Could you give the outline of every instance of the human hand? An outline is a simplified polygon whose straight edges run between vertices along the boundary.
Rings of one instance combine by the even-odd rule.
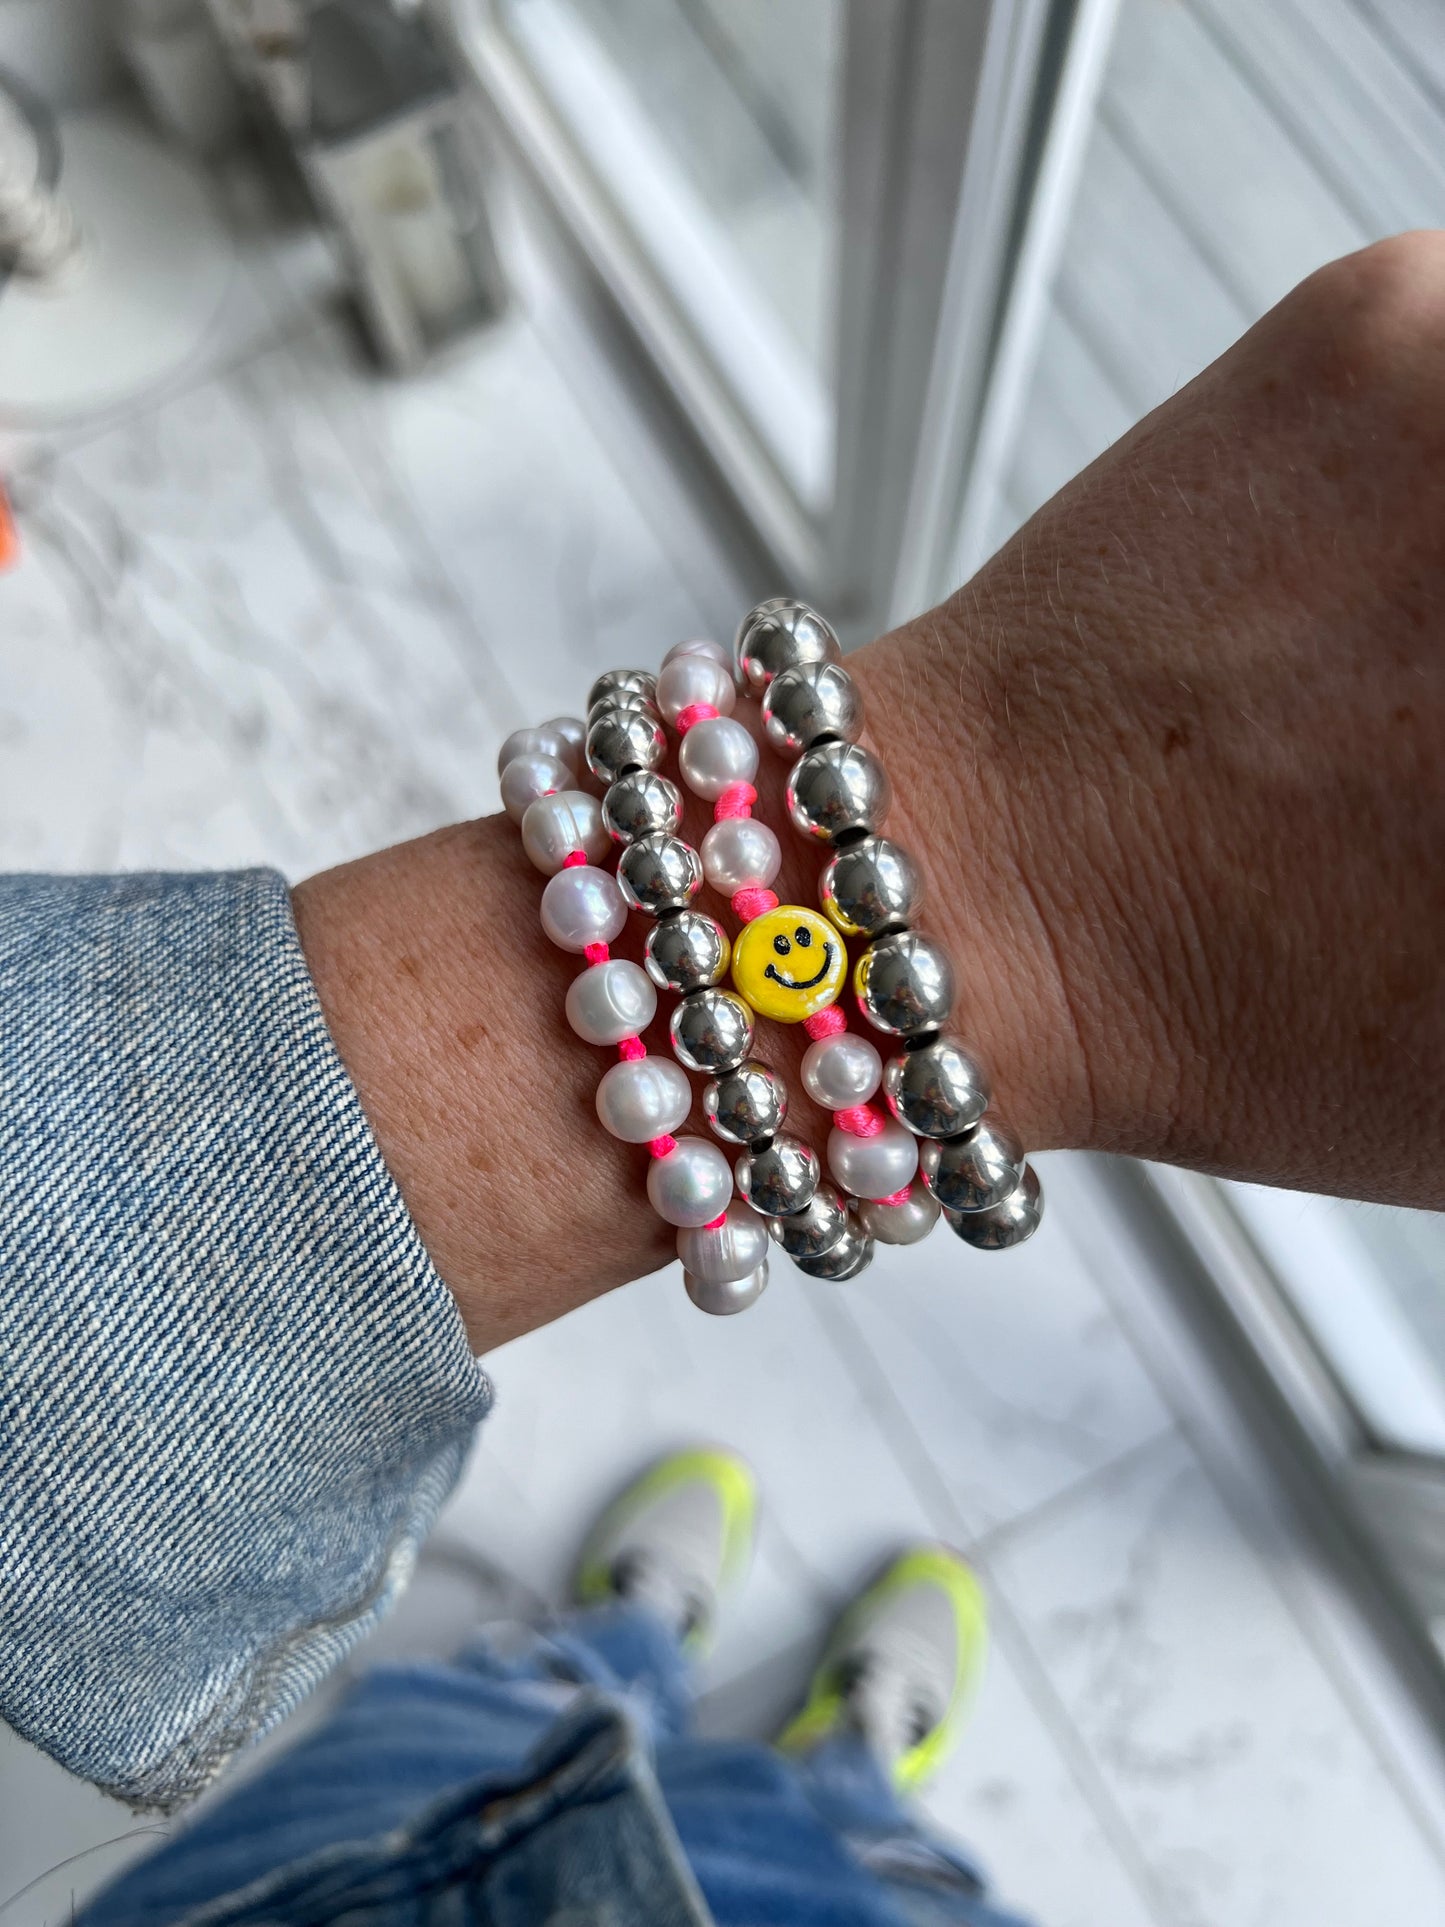
[[[958,1029],[992,1066],[999,1106],[1029,1144],[1129,1152],[1269,1182],[1425,1205],[1445,1204],[1445,1004],[1439,989],[1445,928],[1445,543],[1445,236],[1415,234],[1325,268],[1055,498],[951,601],[850,657],[897,797],[888,829],[919,856],[930,884],[927,926],[950,945],[959,976]],[[299,927],[328,1018],[386,1157],[480,1350],[668,1259],[671,1239],[645,1208],[636,1153],[604,1136],[591,1113],[597,1065],[558,1017],[570,962],[545,946],[532,913],[538,884],[504,818],[454,828],[314,879],[294,893]],[[811,902],[817,856],[792,839],[781,890]]]
[[[1251,1179],[1415,1205],[1445,1205],[1445,300],[1445,235],[1420,233],[1385,242],[1312,275],[1230,351],[1063,490],[946,606],[862,652],[872,726],[901,793],[900,837],[923,850],[935,886],[929,913],[960,965],[959,1024],[992,1058],[1000,1099],[1028,1143],[1120,1151]]]

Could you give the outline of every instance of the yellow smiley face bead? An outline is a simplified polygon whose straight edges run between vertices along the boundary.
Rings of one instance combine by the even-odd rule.
[[[846,975],[846,954],[837,931],[820,913],[795,905],[781,905],[749,922],[735,941],[731,972],[736,989],[758,1014],[782,1023],[798,1023],[833,1003],[841,991]]]

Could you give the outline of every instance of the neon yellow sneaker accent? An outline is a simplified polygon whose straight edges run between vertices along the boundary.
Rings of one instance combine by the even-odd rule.
[[[880,1608],[898,1593],[920,1583],[936,1586],[946,1594],[952,1607],[957,1641],[953,1688],[947,1710],[928,1734],[893,1763],[892,1778],[896,1791],[910,1794],[935,1776],[955,1746],[961,1729],[964,1708],[981,1672],[987,1641],[987,1606],[976,1575],[961,1557],[942,1547],[921,1547],[904,1554],[844,1612],[813,1679],[804,1707],[778,1738],[779,1750],[793,1754],[805,1752],[835,1731],[844,1716],[847,1700],[841,1663]]]
[[[574,1591],[581,1604],[602,1604],[613,1596],[612,1568],[601,1549],[615,1538],[619,1527],[680,1485],[699,1480],[709,1484],[717,1494],[721,1508],[723,1540],[720,1581],[724,1584],[738,1582],[747,1570],[755,1534],[757,1510],[757,1486],[751,1467],[741,1458],[718,1448],[691,1448],[665,1458],[640,1477],[602,1514],[589,1535],[581,1556]],[[703,1643],[702,1636],[694,1633],[686,1643],[695,1647]]]

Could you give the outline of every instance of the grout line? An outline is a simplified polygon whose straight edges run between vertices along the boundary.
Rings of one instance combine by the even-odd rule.
[[[1109,1460],[1086,1471],[1038,1503],[977,1533],[964,1547],[970,1557],[988,1558],[1030,1536],[1035,1530],[1049,1526],[1083,1500],[1095,1498],[1126,1482],[1140,1466],[1149,1462],[1166,1445],[1185,1436],[1179,1420],[1173,1418]]]
[[[334,392],[322,392],[317,402],[342,455],[381,520],[396,529],[408,556],[409,563],[450,614],[452,627],[459,626],[472,650],[483,657],[480,695],[489,700],[496,685],[506,692],[512,717],[525,721],[525,708],[513,683],[501,665],[487,633],[467,602],[434,540],[407,480],[397,470],[388,438],[377,431],[370,410],[354,410],[348,415],[346,428],[340,422]],[[369,461],[358,465],[348,430],[365,438]],[[478,667],[472,657],[464,657],[463,664],[469,674]],[[378,477],[385,477],[384,489],[378,489]]]
[[[1127,1263],[1097,1268],[1084,1253],[1102,1242],[1095,1238],[1078,1240],[1081,1261],[1162,1403],[1173,1413],[1178,1434],[1194,1456],[1212,1492],[1372,1757],[1387,1785],[1394,1790],[1434,1859],[1445,1868],[1445,1826],[1415,1785],[1388,1734],[1385,1720],[1340,1656],[1337,1639],[1325,1631],[1313,1592],[1334,1588],[1354,1620],[1350,1632],[1397,1686],[1401,1676],[1324,1542],[1246,1418],[1240,1434],[1241,1409],[1217,1353],[1191,1329],[1185,1309],[1158,1280],[1158,1253],[1143,1250],[1136,1234]],[[1314,1564],[1302,1560],[1286,1568],[1277,1557],[1278,1535],[1267,1527],[1282,1526]],[[1105,1237],[1118,1250],[1117,1230],[1124,1203],[1106,1192]],[[1117,1290],[1119,1276],[1138,1278],[1142,1270],[1149,1283]],[[1244,1480],[1243,1459],[1265,1476]],[[1136,1316],[1148,1293],[1141,1332]]]
[[[1164,1907],[1156,1879],[1130,1824],[1026,1634],[1025,1627],[984,1552],[978,1557],[994,1604],[993,1618],[1008,1630],[1001,1642],[1007,1651],[1012,1641],[1021,1660],[1020,1682],[1044,1728],[1053,1739],[1084,1800],[1150,1913],[1160,1919],[1172,1919]],[[876,1416],[899,1464],[931,1517],[952,1520],[960,1550],[974,1557],[965,1522],[939,1470],[890,1380],[878,1369],[845,1302],[835,1298],[836,1321],[825,1319],[813,1308],[869,1411]],[[1170,1433],[1157,1433],[1146,1445],[1156,1447]],[[1136,1456],[1146,1448],[1140,1445],[1124,1456]],[[986,1534],[973,1543],[983,1547]]]
[[[323,323],[324,317],[311,309],[299,309],[287,322],[269,323],[262,336],[239,345],[210,361],[199,355],[193,367],[183,367],[170,380],[88,418],[74,430],[62,426],[34,428],[0,425],[0,437],[9,432],[26,438],[27,443],[6,460],[7,475],[17,478],[64,459],[94,444],[113,430],[129,427],[209,385],[229,380],[272,352],[286,348]]]
[[[989,1559],[979,1561],[987,1581],[991,1638],[1004,1650],[1017,1673],[1021,1687],[1072,1776],[1105,1837],[1151,1916],[1174,1927],[1189,1926],[1170,1906],[1161,1881],[1134,1833],[1133,1826],[1103,1775],[1093,1753],[1053,1681],[1028,1632],[1027,1625]]]

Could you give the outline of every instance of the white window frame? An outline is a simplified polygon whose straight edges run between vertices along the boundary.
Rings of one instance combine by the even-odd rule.
[[[629,325],[649,364],[731,491],[786,588],[817,598],[847,634],[875,633],[894,613],[898,555],[920,491],[915,474],[923,451],[934,449],[941,392],[940,327],[948,329],[947,405],[955,425],[949,446],[970,448],[1016,253],[1020,196],[1027,193],[1053,71],[1045,55],[1076,0],[844,0],[839,217],[833,384],[825,394],[726,276],[719,280],[716,249],[698,245],[697,208],[663,194],[641,230],[621,212],[567,121],[590,98],[635,166],[649,166],[648,131],[628,122],[617,96],[564,45],[549,48],[550,85],[509,31],[494,0],[451,0],[453,32],[472,63],[509,149]],[[696,301],[722,301],[738,352],[720,356],[654,264],[656,247],[688,261]]]

